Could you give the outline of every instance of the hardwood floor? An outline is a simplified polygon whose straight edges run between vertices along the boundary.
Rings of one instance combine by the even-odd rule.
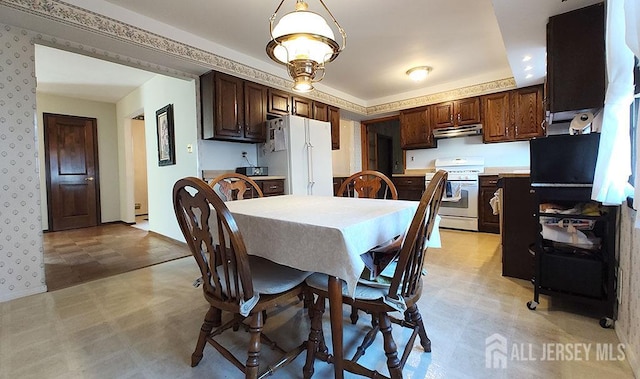
[[[49,233],[44,233],[44,255],[46,283],[49,291],[55,290],[122,273],[191,255],[186,245],[157,234],[123,224],[107,224],[102,226]]]

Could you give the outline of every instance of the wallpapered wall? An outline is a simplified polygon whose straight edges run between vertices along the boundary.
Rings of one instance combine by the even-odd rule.
[[[0,301],[7,300],[46,291],[44,272],[40,202],[40,187],[38,161],[38,153],[35,128],[36,88],[33,35],[29,32],[8,25],[0,24],[0,205]]]

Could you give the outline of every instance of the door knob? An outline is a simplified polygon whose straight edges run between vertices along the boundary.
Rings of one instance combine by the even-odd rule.
[[[85,181],[93,181],[94,179],[94,177],[89,177],[85,178]]]

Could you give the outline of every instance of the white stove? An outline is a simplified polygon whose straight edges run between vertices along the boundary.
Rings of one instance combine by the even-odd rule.
[[[478,175],[484,172],[484,158],[478,157],[457,157],[455,158],[446,158],[436,159],[435,166],[436,170],[445,170],[448,174],[448,179],[445,194],[439,212],[441,219],[440,227],[476,231],[478,230],[478,194],[479,190]],[[427,185],[434,175],[433,173],[426,173],[425,180]]]

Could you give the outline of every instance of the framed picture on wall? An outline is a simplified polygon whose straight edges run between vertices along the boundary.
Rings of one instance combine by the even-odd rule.
[[[156,111],[158,150],[158,166],[175,165],[175,142],[174,129],[173,108],[173,104],[169,104],[164,107]]]

